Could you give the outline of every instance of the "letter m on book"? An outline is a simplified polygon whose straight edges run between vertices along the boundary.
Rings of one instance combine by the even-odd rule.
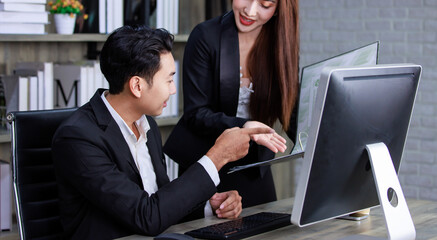
[[[79,80],[74,80],[72,85],[70,89],[68,86],[63,86],[61,80],[59,79],[55,79],[55,108],[77,107],[78,107],[78,100],[79,102],[78,93],[78,86]]]

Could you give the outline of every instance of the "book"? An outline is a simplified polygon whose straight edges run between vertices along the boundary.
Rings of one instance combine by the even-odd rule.
[[[113,22],[113,26],[114,30],[118,28],[123,26],[123,1],[118,0],[114,0],[113,3],[114,4],[113,11],[113,19],[112,17]]]
[[[179,33],[178,32],[178,24],[179,0],[164,0],[160,1],[157,1],[156,10],[156,27],[159,28],[163,28],[167,29],[170,33],[175,34]]]
[[[4,11],[0,12],[0,23],[48,23],[48,12],[7,12]]]
[[[28,77],[24,77],[15,75],[10,75],[6,76],[2,76],[1,78],[4,88],[6,104],[6,112],[19,111],[28,111],[28,89],[29,91],[28,82]]]
[[[378,58],[379,42],[375,42],[364,46],[341,54],[303,67],[301,72],[300,89],[298,109],[297,134],[295,141],[295,144],[292,151],[293,153],[305,151],[309,129],[310,130],[318,85],[320,79],[321,73],[324,67],[345,66],[361,66],[376,65]]]
[[[114,1],[116,0],[106,0],[106,33],[110,33],[115,29],[114,26],[113,20],[114,10]]]
[[[29,75],[37,76],[38,80],[38,109],[40,110],[53,109],[54,105],[53,100],[54,93],[53,86],[54,82],[53,75],[53,62],[18,62],[15,67],[14,72],[17,75],[31,76]]]
[[[181,72],[180,71],[180,65],[178,60],[175,60],[175,69],[176,69],[173,79],[175,85],[176,91],[176,93],[170,97],[171,107],[170,111],[170,115],[174,117],[178,117],[179,115],[179,84],[180,86],[179,76]]]
[[[103,82],[104,78],[101,72],[100,67],[100,62],[93,60],[89,60],[87,61],[82,61],[75,64],[82,66],[81,73],[81,80],[79,83],[79,106],[80,106],[88,102],[92,97],[98,88],[103,88]]]
[[[28,77],[18,76],[18,111],[25,111],[29,110],[29,79]]]
[[[11,169],[9,163],[0,160],[0,230],[11,230],[12,226],[12,215],[11,208],[12,210],[11,198],[12,188],[11,173]]]
[[[38,110],[38,80],[37,76],[29,76],[28,79],[28,110]]]
[[[87,70],[87,89],[86,93],[84,100],[86,101],[81,102],[81,106],[82,105],[89,101],[95,92],[97,88],[96,86],[97,86],[95,75],[94,65],[92,62],[92,65],[88,65],[86,66]]]
[[[45,34],[45,24],[41,23],[0,23],[0,34]]]
[[[44,82],[44,71],[38,70],[37,73],[37,98],[38,104],[37,108],[38,110],[42,110],[45,109],[44,106],[44,87],[45,89]]]
[[[0,2],[5,3],[29,3],[42,4],[46,4],[47,2],[47,0],[0,0]]]
[[[107,20],[106,21],[107,16],[106,11],[107,8],[106,3],[107,5],[106,0],[99,0],[99,14],[98,12],[99,18],[99,33],[104,34],[108,33],[107,32],[106,28],[106,24]]]
[[[44,4],[21,3],[14,2],[11,2],[1,3],[0,1],[0,11],[25,12],[45,12],[46,10],[46,5]]]
[[[81,102],[80,101],[81,94],[86,94],[81,92],[81,86],[86,86],[87,76],[86,66],[71,64],[55,64],[53,67],[54,89],[54,108],[64,108],[79,107]]]

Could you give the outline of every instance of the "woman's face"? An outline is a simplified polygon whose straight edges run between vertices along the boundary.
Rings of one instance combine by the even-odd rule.
[[[277,2],[280,0],[233,0],[232,6],[235,17],[236,24],[238,29],[240,33],[246,33],[256,31],[260,31],[262,26],[271,19],[275,12],[277,7]]]

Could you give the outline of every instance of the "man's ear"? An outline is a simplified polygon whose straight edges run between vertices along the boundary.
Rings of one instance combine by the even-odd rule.
[[[143,87],[141,84],[141,78],[137,76],[134,76],[130,78],[128,82],[127,81],[128,86],[127,86],[132,94],[136,97],[138,98],[141,97],[141,91]]]

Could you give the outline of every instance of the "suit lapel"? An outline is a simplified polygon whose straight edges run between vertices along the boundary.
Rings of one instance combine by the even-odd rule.
[[[155,174],[158,187],[159,188],[168,183],[169,179],[166,170],[166,166],[164,157],[163,153],[159,150],[162,148],[161,143],[161,139],[157,139],[156,134],[160,134],[158,129],[157,128],[157,127],[150,123],[152,122],[151,117],[147,116],[147,120],[148,120],[151,128],[150,129],[147,134],[147,145],[148,149],[154,169]]]
[[[101,99],[101,95],[104,91],[103,89],[99,89],[90,101],[91,107],[93,108],[98,125],[104,130],[106,135],[105,138],[108,139],[108,143],[110,147],[120,157],[116,159],[127,159],[128,164],[137,177],[137,183],[143,188],[141,177],[138,169],[135,163],[129,148],[117,124],[114,120]],[[166,172],[165,160],[162,153],[160,143],[161,145],[161,139],[156,138],[156,134],[160,134],[156,124],[150,124],[150,129],[147,134],[147,145],[149,152],[156,176],[157,184],[159,188],[169,182],[169,179]],[[151,123],[151,117],[147,117],[147,120]]]
[[[115,150],[115,153],[121,157],[117,159],[127,159],[128,164],[138,177],[139,179],[139,183],[143,188],[140,174],[138,169],[135,163],[129,148],[117,124],[113,119],[111,115],[101,98],[101,94],[106,90],[100,88],[95,94],[90,101],[91,106],[93,109],[98,124],[101,129],[105,131],[107,141],[111,148]]]
[[[235,23],[233,11],[230,11],[222,17],[221,24],[220,51],[220,72],[219,70],[220,78],[220,106],[224,113],[231,116],[235,116],[237,110],[239,85],[239,51],[238,32]]]

